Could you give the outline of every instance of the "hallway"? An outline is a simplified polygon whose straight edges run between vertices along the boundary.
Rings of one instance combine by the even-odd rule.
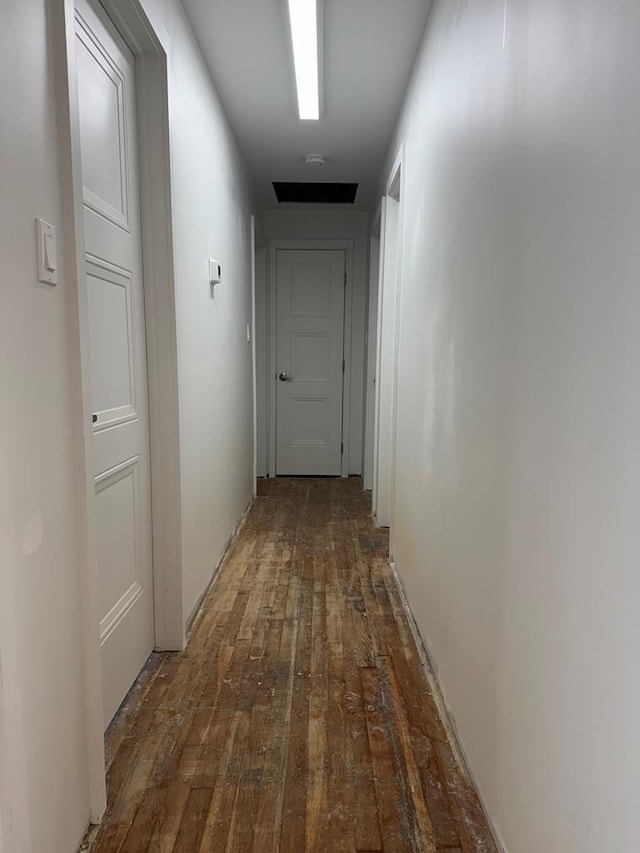
[[[420,851],[532,853],[639,853],[640,731],[640,526],[640,254],[636,247],[640,224],[640,3],[631,0],[135,0],[0,0],[0,235],[0,819],[0,853],[68,853],[110,851]],[[451,750],[438,712],[442,695],[457,739]],[[457,749],[473,784],[464,782],[453,756]]]
[[[184,654],[154,654],[107,732],[108,812],[82,849],[96,853],[245,851],[295,853],[306,851],[440,851],[474,853],[496,851],[478,802],[451,750],[394,576],[388,567],[387,532],[372,527],[369,501],[358,479],[275,479],[259,481],[259,493],[205,600]]]

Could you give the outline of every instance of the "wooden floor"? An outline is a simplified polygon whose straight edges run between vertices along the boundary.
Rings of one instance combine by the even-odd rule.
[[[388,560],[387,535],[371,526],[369,502],[356,479],[280,479],[261,482],[258,497],[228,555],[196,621],[187,651],[181,654],[154,654],[107,733],[108,811],[102,824],[87,837],[84,848],[96,853],[270,851],[286,853],[356,851],[399,853],[406,851],[496,851],[477,800],[453,756]]]

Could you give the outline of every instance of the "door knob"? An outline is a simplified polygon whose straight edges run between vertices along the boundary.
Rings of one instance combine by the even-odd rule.
[[[278,378],[281,382],[289,382],[293,381],[293,377],[284,372],[280,372],[282,373],[279,373]]]

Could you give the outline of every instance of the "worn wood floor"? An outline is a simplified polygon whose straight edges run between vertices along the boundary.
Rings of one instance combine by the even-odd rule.
[[[388,561],[386,534],[371,527],[369,502],[358,480],[280,479],[261,482],[258,497],[230,551],[196,621],[187,651],[181,654],[154,654],[107,733],[108,810],[104,822],[87,837],[84,848],[96,853],[210,853],[253,850],[257,853],[447,851],[451,853],[496,853],[479,804],[452,752]]]

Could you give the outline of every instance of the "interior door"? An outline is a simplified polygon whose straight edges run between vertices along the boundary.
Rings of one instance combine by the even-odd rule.
[[[92,450],[99,577],[100,627],[105,726],[109,723],[154,646],[150,495],[150,461],[139,189],[138,179],[134,57],[100,6],[76,0],[76,44],[86,253],[85,273],[93,419]]]
[[[343,404],[345,252],[338,250],[277,250],[276,310],[277,318],[276,349],[277,368],[276,385],[276,474],[281,475],[313,475],[340,476],[342,464],[342,408]]]

